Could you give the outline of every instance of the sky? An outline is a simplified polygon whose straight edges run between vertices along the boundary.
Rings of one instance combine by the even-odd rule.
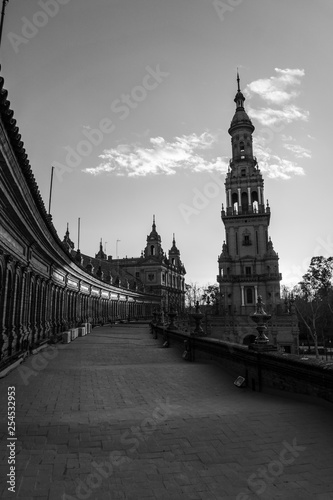
[[[331,223],[332,183],[332,124],[331,83],[333,79],[333,67],[331,63],[333,3],[329,0],[116,0],[8,0],[1,47],[2,74],[32,169],[47,209],[52,165],[54,170],[51,212],[56,231],[62,239],[68,226],[76,249],[78,242],[78,217],[81,223],[80,251],[89,255],[97,254],[101,238],[107,255],[123,257],[139,256],[144,248],[154,215],[165,253],[171,248],[173,232],[187,272],[186,281],[203,285],[215,282],[225,233],[220,208],[225,201],[224,179],[232,148],[228,129],[235,110],[236,72],[239,67],[241,88],[246,98],[245,107],[254,124],[254,149],[265,183],[265,196],[271,207],[270,237],[279,255],[283,284],[296,284],[307,270],[312,256],[333,256],[333,227]]]

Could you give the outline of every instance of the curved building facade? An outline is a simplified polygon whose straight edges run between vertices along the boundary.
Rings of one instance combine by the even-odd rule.
[[[160,303],[160,298],[155,295],[140,292],[126,287],[115,286],[89,273],[66,251],[53,225],[51,216],[47,213],[29,162],[4,86],[4,80],[0,77],[0,365],[4,365],[18,355],[48,339],[54,335],[85,322],[102,323],[117,319],[146,317],[151,315],[153,307]]]

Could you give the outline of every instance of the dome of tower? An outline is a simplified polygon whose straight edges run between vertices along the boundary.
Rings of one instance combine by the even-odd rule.
[[[240,108],[238,109],[237,109],[231,122],[230,129],[235,127],[238,126],[246,125],[251,127],[253,132],[254,131],[254,127],[251,120],[248,115],[245,111],[244,108]]]

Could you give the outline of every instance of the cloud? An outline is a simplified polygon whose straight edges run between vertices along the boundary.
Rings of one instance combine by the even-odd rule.
[[[158,137],[150,138],[150,147],[143,147],[140,143],[130,144],[122,144],[114,148],[106,150],[99,157],[103,160],[98,166],[91,168],[86,168],[84,172],[94,175],[99,175],[103,173],[107,173],[117,175],[126,175],[130,177],[134,177],[152,175],[173,175],[180,169],[184,170],[186,169],[195,172],[212,171],[216,170],[220,172],[226,171],[228,164],[226,160],[219,157],[211,159],[206,158],[207,154],[205,152],[212,148],[217,139],[217,136],[206,131],[199,135],[194,133],[177,137],[171,142],[166,141],[163,137]]]
[[[281,140],[284,142],[290,142],[296,140],[290,135],[281,134]]]
[[[294,153],[297,158],[311,158],[311,152],[310,150],[299,145],[293,144],[284,144],[283,147],[288,150]]]
[[[307,121],[309,118],[309,112],[298,107],[294,105],[285,105],[282,109],[266,108],[254,109],[256,108],[248,107],[249,115],[253,118],[257,119],[260,123],[266,126],[271,126],[281,122],[286,123],[290,123],[294,121],[300,120]]]
[[[304,169],[295,162],[281,157],[279,155],[273,154],[271,149],[266,145],[266,141],[260,137],[254,138],[254,146],[260,170],[266,173],[269,178],[275,179],[279,178],[284,180],[288,180],[293,176],[300,176],[305,175]]]
[[[269,78],[256,80],[247,85],[244,91],[245,95],[250,99],[257,97],[264,101],[267,106],[249,106],[248,110],[250,117],[256,119],[262,124],[266,126],[271,126],[282,123],[287,124],[300,120],[304,121],[308,121],[309,117],[309,112],[292,103],[300,93],[299,89],[301,81],[305,74],[304,69],[283,69],[275,68],[275,75]]]
[[[305,73],[303,69],[284,69],[274,68],[278,76],[273,76],[269,78],[256,80],[247,85],[245,90],[247,97],[251,98],[253,94],[256,94],[269,103],[278,104],[283,104],[289,101],[299,95],[299,91],[287,88],[300,85],[300,78],[304,76]]]

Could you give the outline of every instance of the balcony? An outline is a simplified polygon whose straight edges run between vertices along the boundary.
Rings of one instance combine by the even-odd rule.
[[[282,281],[282,273],[269,273],[271,274],[265,273],[267,274],[262,274],[258,275],[254,274],[250,275],[244,274],[237,275],[217,276],[217,283],[226,283],[249,282],[254,282],[277,281]]]

